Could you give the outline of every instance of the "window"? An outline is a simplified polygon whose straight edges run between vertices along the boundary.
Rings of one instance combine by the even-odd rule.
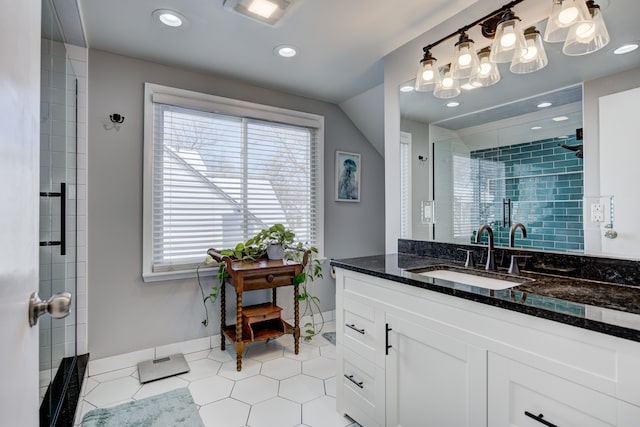
[[[466,155],[462,155],[453,153],[452,157],[453,195],[453,236],[456,242],[465,242],[471,239],[473,232],[477,227],[479,214],[478,213],[478,195],[474,183],[474,179],[477,179],[477,173],[474,173],[474,169],[477,169],[477,160],[471,159]]]
[[[170,88],[147,83],[145,87],[145,190],[143,278],[148,281],[191,276],[196,265],[204,259],[208,248],[222,249],[231,247],[274,223],[282,223],[296,233],[296,238],[322,248],[323,117],[319,116]]]
[[[472,238],[479,224],[487,223],[493,225],[498,219],[502,220],[502,205],[501,201],[505,196],[504,164],[496,161],[469,157],[469,154],[459,154],[453,153],[453,236],[456,240],[463,243]]]

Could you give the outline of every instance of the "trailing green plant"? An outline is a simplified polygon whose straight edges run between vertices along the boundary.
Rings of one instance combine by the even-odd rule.
[[[198,284],[201,291],[202,299],[205,311],[205,318],[201,322],[206,328],[209,324],[209,317],[207,305],[207,301],[214,303],[218,296],[220,288],[223,285],[225,278],[229,276],[224,267],[224,263],[219,263],[217,273],[218,285],[212,286],[208,294],[206,294],[202,285],[199,270],[202,264],[208,265],[214,262],[213,256],[207,255],[204,261],[196,266],[196,272]]]
[[[310,284],[317,279],[321,279],[323,276],[322,264],[318,258],[318,251],[316,247],[305,247],[300,241],[297,246],[293,247],[287,254],[288,258],[300,262],[306,249],[310,250],[306,265],[302,272],[295,276],[293,280],[293,285],[298,287],[298,302],[304,304],[300,318],[304,319],[307,315],[310,320],[302,326],[303,332],[302,336],[305,341],[309,341],[315,336],[321,333],[325,322],[320,306],[320,300],[317,296],[313,295],[310,289]],[[320,322],[316,323],[316,315],[320,316]],[[317,323],[320,327],[316,328]]]

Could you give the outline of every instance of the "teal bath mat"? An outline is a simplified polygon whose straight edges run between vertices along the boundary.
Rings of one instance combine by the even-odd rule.
[[[81,427],[122,427],[126,426],[147,427],[174,427],[178,426],[189,427],[204,427],[196,406],[188,389],[180,388],[169,392],[108,408],[98,408],[87,413],[83,418]]]

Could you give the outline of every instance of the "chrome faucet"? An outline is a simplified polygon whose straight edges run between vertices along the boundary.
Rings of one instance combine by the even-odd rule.
[[[482,224],[479,228],[476,234],[476,243],[480,243],[482,233],[486,230],[488,233],[488,248],[486,265],[485,270],[496,270],[495,262],[495,258],[494,237],[493,231],[488,224]]]
[[[527,232],[525,226],[521,223],[516,223],[511,226],[510,231],[509,247],[514,247],[515,243],[515,233],[518,228],[520,228],[522,232],[522,237],[525,238],[527,237]]]

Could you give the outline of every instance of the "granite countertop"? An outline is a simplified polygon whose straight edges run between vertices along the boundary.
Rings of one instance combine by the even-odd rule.
[[[519,278],[522,283],[506,290],[492,290],[420,275],[410,271],[438,266],[456,269],[462,269],[477,275],[487,275],[483,267],[465,268],[463,264],[451,260],[405,254],[400,253],[347,259],[331,260],[331,265],[337,267],[478,302],[599,332],[618,337],[640,342],[640,287],[586,280],[522,270],[519,276],[508,275],[506,269],[499,269],[497,273],[510,280]],[[490,273],[488,277],[497,277]]]

